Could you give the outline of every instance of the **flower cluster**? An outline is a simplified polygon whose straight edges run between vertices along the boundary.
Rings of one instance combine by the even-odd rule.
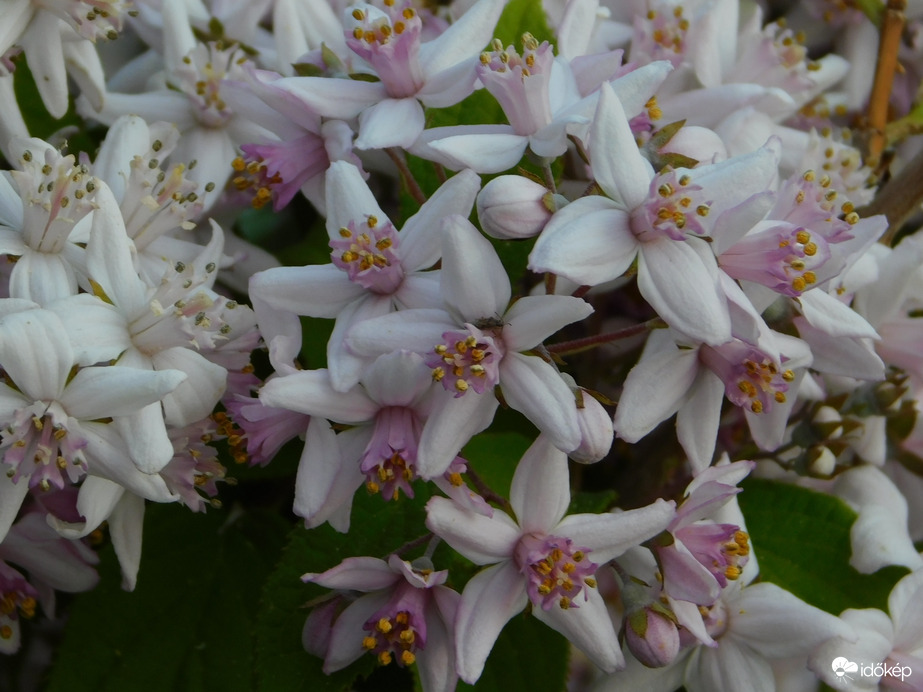
[[[914,542],[922,538],[923,248],[919,147],[923,12],[913,5],[870,17],[846,2],[748,3],[737,0],[482,0],[427,3],[416,0],[208,2],[173,0],[0,0],[5,24],[0,36],[0,268],[0,609],[0,653],[16,653],[39,604],[51,616],[55,591],[82,592],[96,585],[97,546],[107,530],[128,591],[138,584],[146,503],[181,503],[194,513],[221,509],[220,487],[233,463],[258,484],[265,466],[295,450],[298,467],[270,469],[301,536],[326,524],[343,536],[339,565],[314,566],[302,579],[317,593],[304,628],[305,659],[321,658],[325,675],[351,669],[370,653],[380,666],[416,667],[423,692],[447,692],[480,679],[508,623],[523,611],[569,640],[573,689],[766,690],[842,682],[834,659],[872,657],[884,671],[873,684],[915,690],[892,671],[923,671],[923,640],[917,618],[923,559]],[[849,518],[849,565],[864,576],[895,564],[911,573],[888,582],[888,609],[831,606],[774,565],[761,572],[759,518],[774,509],[737,501],[760,484],[821,498]],[[358,504],[391,519],[377,555],[356,547],[373,531]],[[24,96],[30,76],[55,127],[33,123]],[[234,494],[234,518],[259,506],[244,488]]]

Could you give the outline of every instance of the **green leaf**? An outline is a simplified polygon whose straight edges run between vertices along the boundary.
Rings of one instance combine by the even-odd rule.
[[[499,433],[488,432],[477,435],[463,448],[461,456],[466,459],[482,480],[494,491],[504,497],[508,497],[512,478],[521,457],[533,441],[521,433],[509,432]]]
[[[363,490],[358,491],[354,500],[350,534],[339,534],[327,525],[308,531],[299,526],[293,530],[278,566],[266,582],[257,625],[257,649],[258,689],[276,692],[335,692],[349,688],[358,676],[367,676],[378,667],[372,656],[363,656],[346,668],[327,677],[322,670],[323,661],[302,649],[301,633],[308,614],[307,602],[331,592],[316,585],[302,583],[300,577],[307,572],[322,572],[338,564],[347,557],[361,555],[382,557],[426,533],[424,505],[428,497],[426,484],[418,483],[413,487],[417,495],[413,500],[404,497],[396,502],[386,502],[379,496],[371,496]],[[417,554],[403,555],[412,560]]]
[[[160,692],[164,690],[194,692],[254,689],[254,631],[260,588],[281,549],[286,523],[277,517],[260,512],[244,513],[233,519],[234,511],[193,514],[177,506],[153,505],[146,512],[143,556],[136,591],[129,593],[121,590],[119,568],[111,546],[102,551],[100,587],[75,599],[47,691],[52,692]]]
[[[540,0],[509,0],[498,22],[495,32],[495,36],[500,39],[504,46],[513,45],[517,50],[521,50],[521,38],[524,33],[531,33],[539,42],[546,41],[554,42],[554,34],[548,25],[542,5]]]
[[[755,479],[742,483],[744,490],[738,497],[759,563],[761,578],[785,588],[808,603],[836,615],[848,608],[876,608],[887,611],[887,598],[895,583],[908,572],[906,568],[895,566],[885,568],[871,575],[863,575],[850,566],[850,528],[857,515],[841,499],[789,484]]]
[[[459,682],[458,690],[476,690],[480,692],[509,692],[513,690],[527,690],[531,692],[560,692],[566,688],[567,669],[569,645],[565,638],[530,615],[516,615],[504,628],[487,661],[483,674],[474,686]]]
[[[885,9],[885,3],[880,0],[855,0],[856,7],[864,13],[875,25],[880,27]]]

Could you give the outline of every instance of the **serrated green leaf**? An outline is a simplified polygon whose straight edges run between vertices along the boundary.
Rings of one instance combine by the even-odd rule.
[[[764,480],[750,479],[742,484],[744,490],[738,497],[759,563],[761,579],[783,587],[808,603],[836,615],[848,608],[875,608],[887,610],[887,598],[895,583],[909,571],[905,568],[894,566],[885,568],[871,575],[863,575],[850,566],[850,528],[856,517],[856,513],[838,498],[789,484]]]
[[[322,572],[336,565],[347,557],[361,555],[381,557],[426,533],[424,504],[428,498],[428,486],[418,482],[414,487],[416,499],[403,498],[397,502],[386,502],[361,490],[356,493],[351,518],[352,529],[349,534],[337,533],[327,525],[308,531],[299,526],[292,531],[282,557],[264,588],[257,626],[257,662],[259,689],[277,692],[337,692],[349,687],[358,676],[366,676],[377,668],[377,663],[372,656],[363,656],[350,666],[329,676],[322,672],[323,660],[306,652],[302,646],[301,633],[308,614],[305,603],[330,592],[315,585],[302,583],[300,577],[307,572]],[[413,559],[417,554],[404,556]]]
[[[229,511],[194,515],[177,506],[154,505],[147,509],[143,553],[137,588],[132,594],[121,590],[118,564],[111,547],[103,550],[101,569],[102,582],[96,590],[76,597],[48,686],[48,692],[160,692],[164,690],[195,692],[254,689],[254,629],[260,588],[281,549],[286,523],[275,516],[258,512],[244,513],[228,525]]]

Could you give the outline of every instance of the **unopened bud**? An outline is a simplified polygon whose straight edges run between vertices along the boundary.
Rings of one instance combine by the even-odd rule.
[[[808,469],[812,476],[821,477],[830,477],[836,469],[836,457],[832,451],[825,445],[820,445],[811,449],[809,453],[810,460],[808,465]]]
[[[478,218],[485,233],[499,239],[522,239],[536,236],[541,232],[554,212],[567,202],[561,195],[553,195],[546,187],[527,178],[515,175],[505,175],[494,179],[486,184],[478,196],[477,203]]]
[[[665,615],[658,612],[652,607],[648,606],[632,613],[626,618],[625,637],[628,648],[638,661],[648,667],[655,668],[669,665],[677,656],[680,642],[679,633],[675,624]]]
[[[599,401],[585,391],[579,389],[577,412],[578,425],[581,435],[581,441],[579,446],[569,453],[569,457],[578,463],[591,464],[600,461],[608,454],[612,444],[614,434],[612,418]]]
[[[695,160],[704,163],[720,162],[728,158],[728,152],[722,140],[716,133],[709,129],[697,126],[683,126],[668,142],[661,147],[658,153],[663,154],[678,154]]]

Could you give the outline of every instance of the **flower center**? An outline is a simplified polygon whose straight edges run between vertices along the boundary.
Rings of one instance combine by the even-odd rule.
[[[539,43],[531,34],[525,33],[522,37],[523,52],[521,57],[512,45],[504,49],[500,39],[494,39],[491,46],[494,50],[481,53],[477,72],[482,83],[501,105],[516,134],[526,136],[537,132],[552,121],[549,93],[550,74],[554,59],[551,47],[548,42]]]
[[[64,20],[74,28],[80,36],[93,42],[101,38],[115,40],[122,28],[124,16],[133,12],[128,9],[132,4],[121,0],[42,0],[35,3]]]
[[[527,591],[532,602],[547,611],[555,604],[564,609],[580,607],[574,601],[581,593],[588,599],[587,589],[596,587],[595,573],[598,566],[586,558],[589,548],[574,548],[571,539],[557,536],[537,536],[527,533],[517,544],[514,556],[521,573],[527,577]]]
[[[710,210],[709,203],[703,198],[701,186],[693,184],[690,175],[673,170],[669,170],[654,177],[651,182],[648,198],[643,204],[631,212],[630,225],[637,238],[643,242],[666,236],[676,240],[684,240],[688,232],[704,236],[705,230],[700,220],[708,216]]]
[[[373,435],[361,459],[360,470],[366,474],[366,488],[372,493],[381,492],[385,500],[398,499],[401,489],[409,497],[413,497],[411,483],[416,477],[415,467],[418,443],[422,430],[422,425],[412,410],[406,407],[388,407],[380,411],[376,418]]]
[[[499,362],[502,357],[500,347],[493,337],[489,336],[473,325],[467,325],[467,331],[449,331],[442,334],[443,342],[435,346],[432,353],[424,357],[425,364],[432,369],[433,380],[442,383],[446,391],[454,391],[456,399],[471,389],[480,394],[499,383]]]
[[[86,472],[87,466],[82,450],[87,445],[87,441],[69,432],[66,427],[68,416],[57,402],[38,402],[15,412],[11,423],[3,432],[3,438],[0,444],[3,460],[9,467],[6,475],[17,483],[23,477],[27,477],[30,488],[39,487],[47,492],[52,485],[60,489],[65,486],[64,471],[73,483]]]
[[[817,282],[817,270],[830,258],[830,252],[827,242],[821,237],[815,237],[805,228],[791,227],[787,224],[781,224],[772,228],[748,235],[719,257],[719,263],[726,273],[736,279],[747,280],[767,286],[777,292],[790,297],[797,297]]]
[[[187,95],[194,105],[197,117],[202,125],[216,128],[225,126],[234,115],[222,97],[220,87],[224,80],[245,80],[246,76],[243,66],[247,59],[235,46],[225,49],[218,43],[212,42],[207,44],[199,44],[183,58],[182,64],[174,73],[178,81],[176,86]]]
[[[684,16],[684,8],[679,4],[666,11],[649,10],[644,18],[636,18],[636,30],[632,45],[633,50],[641,51],[653,60],[668,60],[676,67],[681,61],[686,49],[686,36],[691,22]]]
[[[402,284],[404,273],[398,251],[398,235],[390,221],[380,225],[378,218],[370,214],[364,223],[358,226],[353,221],[338,231],[341,238],[329,241],[332,248],[331,258],[334,265],[347,272],[350,280],[373,292],[386,295],[394,292]]]
[[[732,341],[717,347],[703,346],[700,350],[700,358],[706,366],[722,379],[725,384],[727,398],[738,406],[745,407],[754,413],[761,413],[771,410],[773,403],[784,403],[789,385],[796,377],[791,369],[783,369],[765,354],[741,341]]]
[[[86,165],[77,164],[73,155],[64,156],[57,150],[47,149],[42,160],[27,149],[19,160],[23,171],[12,171],[11,175],[16,183],[24,203],[23,239],[31,248],[39,252],[58,253],[64,249],[67,238],[75,225],[93,209],[93,199],[97,184]]]
[[[384,11],[367,4],[359,5],[347,14],[346,42],[349,47],[372,66],[384,85],[389,96],[393,98],[406,98],[416,95],[426,82],[419,61],[420,35],[422,28],[422,21],[413,7],[408,3],[397,6],[394,0],[384,0]]]
[[[233,178],[233,183],[238,190],[253,189],[252,207],[259,209],[272,199],[275,211],[287,205],[307,180],[324,172],[330,163],[322,138],[310,132],[293,141],[264,144],[248,144],[241,147],[246,156],[234,159],[232,166],[237,175]]]
[[[363,648],[375,654],[382,665],[387,665],[394,661],[400,666],[405,666],[414,663],[416,659],[414,652],[418,647],[419,632],[414,626],[415,618],[411,612],[404,610],[391,615],[375,616],[364,624],[363,629],[369,633],[362,641]],[[423,648],[425,641],[421,641],[418,648]]]

